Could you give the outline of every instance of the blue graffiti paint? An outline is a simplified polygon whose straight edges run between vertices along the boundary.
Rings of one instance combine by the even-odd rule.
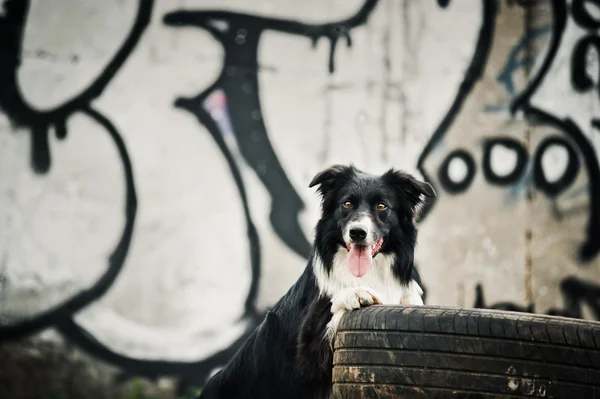
[[[507,195],[506,200],[506,204],[514,205],[521,197],[525,193],[527,188],[532,185],[533,180],[532,171],[532,167],[528,166],[526,171],[523,175],[523,177],[513,184],[510,188]]]
[[[522,68],[528,67],[533,65],[535,61],[534,57],[523,55],[531,42],[540,39],[546,35],[550,34],[552,29],[551,26],[544,26],[532,30],[524,34],[515,45],[508,56],[506,62],[498,75],[497,80],[504,88],[509,98],[509,103],[517,94],[513,80],[513,74],[517,71]],[[501,112],[508,111],[508,103],[504,105],[486,105],[483,112],[490,113]]]
[[[501,112],[508,111],[508,105],[486,105],[484,108],[484,112],[489,113]]]
[[[569,198],[573,198],[588,194],[590,188],[590,184],[586,184],[582,186],[574,189],[566,195]]]

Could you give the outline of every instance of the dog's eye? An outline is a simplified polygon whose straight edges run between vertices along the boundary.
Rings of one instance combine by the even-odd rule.
[[[388,207],[383,203],[379,203],[379,205],[378,203],[376,209],[380,211],[384,210]]]
[[[343,203],[343,205],[344,207],[350,209],[348,208],[352,208],[353,205],[352,204],[350,201],[347,201]]]

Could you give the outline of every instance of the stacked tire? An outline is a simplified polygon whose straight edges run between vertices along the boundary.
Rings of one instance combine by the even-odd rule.
[[[569,318],[501,311],[422,306],[418,307],[390,306],[377,305],[350,312],[342,318],[335,340],[333,379],[334,398],[521,398],[528,397],[578,399],[600,398],[600,323]]]

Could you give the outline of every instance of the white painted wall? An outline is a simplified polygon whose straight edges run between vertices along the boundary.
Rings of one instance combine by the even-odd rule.
[[[165,14],[178,9],[219,9],[318,24],[348,18],[363,5],[359,0],[263,1],[161,0],[155,3],[151,20],[135,49],[92,106],[111,121],[123,138],[132,160],[138,205],[131,245],[120,274],[107,293],[75,315],[75,322],[113,352],[140,360],[199,361],[225,348],[241,335],[248,322],[241,318],[251,279],[249,249],[242,203],[224,157],[206,128],[190,113],[173,105],[177,97],[194,97],[213,83],[223,67],[224,51],[217,40],[200,27],[173,28],[162,23]],[[351,30],[352,48],[340,40],[335,56],[335,73],[328,74],[329,42],[321,39],[313,49],[309,38],[265,30],[258,47],[261,116],[278,159],[306,207],[299,220],[309,240],[318,216],[318,198],[307,186],[314,174],[331,163],[354,162],[359,168],[378,173],[393,165],[416,174],[419,155],[449,110],[473,56],[483,20],[480,2],[453,1],[445,10],[434,1],[383,1],[378,4],[366,24]],[[439,200],[421,225],[417,258],[431,304],[474,306],[476,283],[483,284],[486,302],[510,301],[523,306],[533,299],[539,312],[562,304],[559,282],[570,275],[598,281],[598,259],[583,268],[574,257],[588,221],[590,177],[582,166],[574,184],[554,201],[537,192],[532,201],[526,200],[527,177],[508,187],[490,186],[481,173],[481,143],[485,137],[512,137],[533,150],[541,138],[562,132],[530,125],[519,113],[515,119],[507,112],[484,113],[484,105],[507,105],[512,99],[497,79],[512,49],[524,34],[524,10],[502,4],[483,78],[475,85],[446,134],[424,164],[437,188],[439,164],[453,148],[464,148],[475,156],[478,171],[468,191],[453,196],[438,187]],[[93,285],[107,269],[107,260],[119,239],[125,222],[123,166],[105,128],[81,111],[68,115],[66,140],[50,139],[53,165],[47,175],[34,174],[30,166],[31,128],[11,126],[8,116],[0,113],[0,271],[4,278],[0,294],[0,310],[8,326],[34,318]],[[79,95],[105,67],[130,31],[139,4],[134,1],[63,0],[60,4],[39,0],[32,2],[26,21],[17,78],[22,97],[35,110],[50,110]],[[262,310],[274,303],[298,277],[306,260],[289,249],[274,231],[269,220],[271,198],[256,174],[238,153],[237,159],[248,192],[250,211],[261,240],[262,268],[256,305]],[[570,18],[558,54],[531,103],[560,118],[573,118],[597,152],[600,148],[600,133],[590,128],[590,119],[600,115],[597,91],[580,94],[571,88],[569,59],[574,45],[585,33]],[[536,42],[533,70],[528,76],[534,76],[549,48],[550,32]],[[536,12],[536,26],[552,26],[548,7],[542,4]],[[522,91],[530,80],[522,68],[513,73],[516,93]],[[510,165],[513,154],[504,151],[493,165]],[[561,170],[560,154],[547,168]],[[598,70],[598,57],[590,55],[590,68]],[[534,231],[531,243],[524,238],[527,229]],[[558,202],[562,219],[552,210]]]

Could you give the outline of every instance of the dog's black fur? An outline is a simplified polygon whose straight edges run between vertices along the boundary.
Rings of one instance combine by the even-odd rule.
[[[303,398],[326,398],[330,395],[332,383],[332,344],[325,339],[327,325],[331,319],[331,297],[320,290],[314,264],[317,256],[326,273],[330,274],[336,252],[346,246],[342,233],[344,226],[357,214],[370,214],[377,234],[384,239],[380,254],[394,253],[393,276],[406,286],[413,279],[420,284],[419,276],[413,264],[414,250],[417,235],[414,223],[415,213],[421,201],[421,195],[436,196],[429,184],[421,182],[403,172],[391,170],[380,176],[373,176],[360,171],[353,166],[334,165],[315,176],[309,187],[317,186],[322,198],[322,216],[317,225],[313,251],[306,269],[294,285],[267,314],[264,320],[243,345],[223,370],[217,373],[206,385],[199,398],[203,399],[232,398]],[[379,202],[388,205],[384,211],[375,209]],[[349,209],[342,204],[349,200],[356,205]]]

